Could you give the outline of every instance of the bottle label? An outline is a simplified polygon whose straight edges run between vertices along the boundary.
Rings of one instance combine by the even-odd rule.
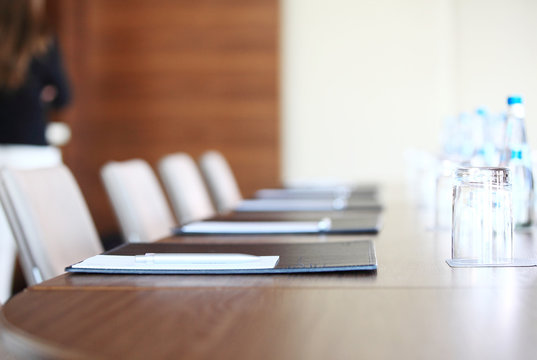
[[[529,146],[527,145],[521,145],[519,146],[512,146],[511,149],[511,157],[510,164],[515,165],[522,165],[526,167],[531,168],[532,165],[531,162]]]

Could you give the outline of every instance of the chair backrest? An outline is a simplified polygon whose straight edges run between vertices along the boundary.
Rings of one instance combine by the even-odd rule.
[[[239,187],[231,168],[224,156],[218,151],[211,150],[204,153],[200,158],[199,162],[201,171],[209,189],[211,196],[216,207],[219,212],[224,212],[232,209],[238,205],[242,199]]]
[[[2,204],[0,204],[0,304],[4,303],[11,296],[16,259],[16,244],[10,227]]]
[[[67,167],[62,165],[53,167],[31,170],[15,170],[7,167],[0,172],[1,179],[0,194],[11,227],[19,249],[22,266],[27,282],[31,285],[58,275],[64,272],[65,267],[91,256],[101,253],[103,249],[92,219],[84,199],[76,181]]]
[[[216,211],[213,205],[209,194],[199,170],[195,162],[192,157],[185,153],[176,153],[164,157],[159,163],[159,171],[165,188],[170,200],[178,221],[181,224],[208,218],[216,214]]]
[[[5,167],[10,167],[18,169],[32,169],[44,167],[56,166],[62,164],[62,159],[61,152],[58,148],[50,146],[44,146],[26,145],[10,144],[10,145],[0,145],[0,168]],[[15,240],[3,207],[0,203],[0,303],[4,303],[12,294],[13,282],[15,274],[17,249]]]
[[[113,208],[118,220],[123,237],[128,242],[150,242],[171,235],[172,229],[176,224],[162,189],[155,174],[150,166],[146,161],[139,159],[134,159],[126,161],[107,163],[101,170],[101,176]]]

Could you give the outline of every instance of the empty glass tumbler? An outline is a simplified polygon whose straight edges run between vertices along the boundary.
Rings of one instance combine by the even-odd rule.
[[[472,265],[501,264],[511,263],[513,256],[513,229],[512,206],[512,194],[509,169],[492,167],[468,167],[455,170],[455,181],[453,191],[452,246],[452,260],[462,264]]]

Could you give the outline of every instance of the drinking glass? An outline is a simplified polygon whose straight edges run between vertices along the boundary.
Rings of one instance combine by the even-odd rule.
[[[509,169],[497,167],[468,167],[455,170],[455,181],[453,189],[452,236],[452,261],[465,265],[507,264],[512,262],[513,254],[513,229],[512,206],[512,195]]]

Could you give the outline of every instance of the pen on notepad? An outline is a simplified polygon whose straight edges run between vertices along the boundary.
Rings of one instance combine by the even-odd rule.
[[[189,253],[147,253],[144,255],[135,255],[135,262],[139,263],[162,264],[170,263],[189,264],[217,264],[238,263],[242,263],[258,261],[261,259],[257,256],[245,254],[225,254]]]
[[[318,229],[321,231],[327,231],[331,230],[331,227],[332,223],[331,218],[327,217],[323,217],[318,223]]]

